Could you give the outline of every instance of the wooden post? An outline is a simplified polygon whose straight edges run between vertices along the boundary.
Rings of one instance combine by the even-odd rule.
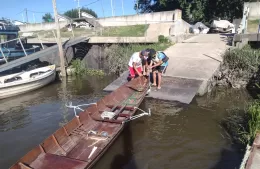
[[[54,13],[55,21],[56,25],[57,37],[57,41],[59,50],[60,60],[61,72],[61,76],[66,77],[66,73],[64,59],[63,47],[62,46],[60,34],[60,29],[57,13],[56,4],[56,0],[52,0]]]

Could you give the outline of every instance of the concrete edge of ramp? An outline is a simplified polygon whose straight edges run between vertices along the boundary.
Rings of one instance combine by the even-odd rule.
[[[103,89],[104,91],[111,92],[115,90],[121,86],[122,85],[126,83],[127,81],[127,76],[130,74],[128,73],[130,72],[126,71],[124,72],[119,76],[121,77],[119,77],[114,81],[107,86],[107,87]]]
[[[150,94],[147,97],[164,100],[171,101],[177,101],[182,103],[189,104],[197,93],[197,92],[203,81],[201,80],[186,79],[184,78],[170,77],[164,76],[162,79],[162,89],[158,90],[157,89],[156,87],[152,87]],[[127,82],[128,71],[125,71],[125,72],[121,74],[121,76],[110,84],[105,88],[102,90],[109,92],[116,90],[119,87]]]

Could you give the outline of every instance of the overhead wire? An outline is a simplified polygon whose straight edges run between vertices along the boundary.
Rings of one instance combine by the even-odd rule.
[[[94,1],[88,4],[82,6],[88,6],[95,3],[99,2],[101,0],[97,0],[95,1]]]

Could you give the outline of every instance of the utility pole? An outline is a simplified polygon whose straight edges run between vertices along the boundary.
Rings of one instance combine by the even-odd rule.
[[[56,25],[57,37],[57,42],[59,50],[60,60],[61,72],[61,76],[66,77],[66,73],[64,61],[64,57],[63,48],[61,43],[60,32],[60,28],[59,24],[57,11],[56,4],[56,0],[52,0],[54,13],[55,21]]]
[[[78,13],[78,17],[80,18],[81,17],[80,10],[80,0],[74,0],[77,1]]]
[[[112,16],[114,16],[114,15],[113,2],[112,1],[114,0],[111,0],[111,4]]]
[[[123,0],[121,0],[122,4],[122,10],[124,16],[124,5]]]
[[[25,9],[26,15],[26,20],[28,24],[28,17],[27,12],[27,8]]]
[[[104,11],[103,4],[102,0],[101,1],[101,5],[103,13],[103,17],[105,17]]]

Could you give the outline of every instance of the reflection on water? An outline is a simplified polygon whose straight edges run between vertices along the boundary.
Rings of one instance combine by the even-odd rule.
[[[43,141],[47,137],[61,126],[70,120],[74,115],[73,110],[66,107],[65,104],[71,101],[74,105],[86,103],[95,102],[100,98],[106,94],[101,92],[104,87],[115,79],[115,77],[85,77],[84,78],[70,77],[65,80],[55,82],[43,88],[18,96],[0,100],[0,141],[1,139],[0,148],[0,169],[8,168],[26,153],[32,149],[35,146]]]
[[[219,121],[226,116],[226,109],[235,106],[241,106],[248,98],[245,91],[217,90],[207,96],[195,98],[191,105],[184,105],[173,102],[170,103],[151,99],[145,99],[141,106],[142,109],[152,108],[152,117],[143,117],[129,123],[122,133],[101,159],[94,167],[94,169],[149,169],[155,169],[160,168],[170,169],[174,168],[181,169],[209,169],[213,168],[222,169],[231,169],[237,167],[241,159],[241,153],[238,148],[233,146],[230,140],[223,129],[219,124]],[[62,125],[68,122],[74,115],[73,110],[66,107],[65,104],[72,100],[73,105],[95,102],[106,94],[101,90],[116,78],[114,77],[88,77],[80,78],[72,77],[65,80],[55,82],[41,89],[19,96],[1,100],[0,114],[0,152],[1,156],[0,161],[0,165],[3,169],[7,168],[60,127]]]
[[[94,167],[94,169],[105,168],[109,168],[106,166],[112,166],[108,169],[159,169],[223,169],[234,169],[239,167],[243,154],[238,147],[232,143],[225,131],[220,125],[220,120],[227,115],[226,109],[235,106],[242,106],[249,98],[245,91],[231,90],[215,90],[210,95],[202,97],[196,97],[190,105],[182,105],[177,103],[146,99],[141,106],[144,109],[151,108],[152,112],[152,116],[139,119],[130,123],[128,129],[123,132],[108,151]]]

